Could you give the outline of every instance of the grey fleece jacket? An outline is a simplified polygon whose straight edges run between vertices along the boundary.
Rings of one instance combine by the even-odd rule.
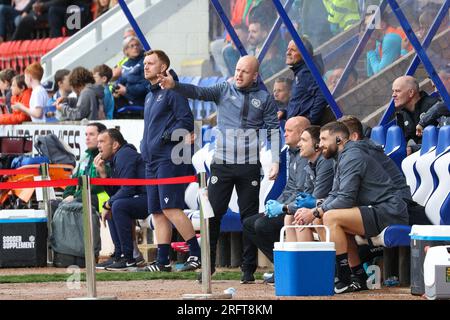
[[[225,82],[209,87],[198,87],[193,85],[176,82],[174,90],[189,98],[215,102],[217,106],[217,118],[216,143],[214,156],[214,160],[218,163],[236,164],[245,163],[256,163],[259,159],[259,154],[261,143],[265,141],[266,137],[272,141],[272,162],[278,162],[279,158],[279,122],[277,118],[278,105],[268,92],[260,89],[256,84],[248,88],[237,88],[233,83]],[[267,136],[263,135],[267,132]],[[276,141],[277,145],[273,145]]]
[[[324,212],[334,209],[340,209],[357,207],[362,206],[372,206],[378,217],[389,224],[393,223],[408,224],[408,215],[405,202],[401,198],[397,196],[392,181],[386,172],[380,164],[366,152],[361,149],[355,142],[350,141],[345,144],[343,151],[339,153],[336,165],[335,176],[332,190],[322,205]]]
[[[104,89],[102,86],[93,84],[87,84],[80,94],[78,98],[69,98],[68,104],[63,106],[61,113],[62,117],[61,120],[81,120],[85,118],[92,120],[99,120],[99,109],[104,107],[103,106]]]
[[[331,190],[333,185],[334,169],[334,159],[325,159],[321,154],[314,163],[307,160],[306,166],[304,166],[304,172],[305,178],[304,183],[303,190],[297,190],[313,195],[317,199],[325,199],[328,195]],[[288,206],[289,213],[294,213],[298,208],[295,202],[295,197]]]
[[[288,204],[295,200],[296,196],[298,192],[303,192],[305,183],[306,176],[306,172],[304,169],[308,162],[307,159],[300,157],[298,148],[291,148],[288,150],[289,156],[289,161],[288,178],[284,189],[280,196],[278,197],[277,201],[283,204]]]
[[[377,145],[372,141],[368,139],[355,142],[355,146],[359,148],[365,152],[384,168],[384,169],[392,181],[396,193],[400,198],[412,201],[412,198],[410,188],[406,183],[406,180],[403,174],[393,160],[386,155],[382,147]]]

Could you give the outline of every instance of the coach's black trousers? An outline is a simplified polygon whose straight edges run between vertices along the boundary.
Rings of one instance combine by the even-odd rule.
[[[245,224],[246,219],[258,213],[259,209],[259,195],[260,187],[261,167],[260,163],[256,164],[218,164],[213,162],[211,165],[211,176],[208,188],[208,197],[214,212],[215,216],[209,220],[210,228],[211,269],[214,273],[215,268],[216,248],[218,239],[220,232],[220,227],[222,218],[227,211],[234,187],[236,188],[238,199],[238,203],[242,224]],[[242,270],[249,270],[254,272],[256,268],[256,260],[257,248],[247,237],[245,230],[243,230],[243,237]]]

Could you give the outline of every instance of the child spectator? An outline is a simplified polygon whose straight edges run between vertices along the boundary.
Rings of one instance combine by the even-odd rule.
[[[86,118],[90,120],[101,120],[105,119],[104,115],[103,100],[103,87],[96,85],[92,73],[84,67],[76,67],[69,75],[69,81],[75,93],[77,94],[78,98],[58,98],[56,105],[57,110],[61,111],[64,120],[81,120]]]
[[[25,81],[25,77],[22,75],[17,75],[12,79],[11,88],[11,94],[12,92],[11,101],[11,105],[15,105],[17,104],[23,107],[28,109],[32,92],[31,88],[27,88]],[[15,108],[12,114],[6,114],[0,115],[0,125],[13,124],[20,124],[26,121],[30,121],[29,115]]]
[[[28,88],[32,88],[32,92],[30,100],[29,108],[27,108],[23,105],[19,104],[15,104],[12,109],[21,111],[25,113],[30,116],[33,122],[41,123],[46,121],[45,113],[44,112],[44,108],[47,104],[48,96],[46,91],[41,84],[42,79],[44,71],[41,65],[37,62],[28,66],[25,70],[25,82]]]
[[[113,74],[112,70],[108,65],[102,64],[94,67],[93,71],[93,75],[96,85],[101,85],[104,89],[104,96],[103,100],[104,108],[105,115],[107,120],[113,119],[114,107],[114,99],[110,90],[108,84],[111,79]]]
[[[0,72],[0,89],[2,96],[4,99],[4,105],[6,106],[6,110],[3,111],[3,113],[10,113],[11,107],[11,83],[13,78],[16,74],[16,72],[12,69],[5,69]]]
[[[63,98],[67,97],[71,93],[72,89],[69,82],[69,78],[70,70],[66,69],[61,69],[56,71],[54,78],[54,88],[55,92],[48,102],[46,107],[47,111],[46,117],[55,117],[59,120],[62,116],[60,112],[56,110],[56,102],[59,98]]]

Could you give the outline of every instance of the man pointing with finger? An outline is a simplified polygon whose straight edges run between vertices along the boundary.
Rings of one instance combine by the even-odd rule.
[[[268,138],[270,148],[272,155],[272,166],[268,177],[273,180],[277,178],[279,167],[279,125],[277,117],[277,105],[268,92],[259,89],[257,82],[259,66],[258,60],[252,56],[245,56],[240,58],[236,66],[233,82],[225,82],[206,88],[175,82],[169,73],[159,75],[158,82],[163,89],[172,89],[188,98],[215,102],[217,106],[217,129],[215,133],[216,141],[214,156],[211,165],[211,179],[208,188],[208,196],[216,217],[210,218],[211,268],[212,274],[215,270],[216,245],[220,231],[221,220],[228,208],[229,201],[235,186],[238,197],[238,203],[242,222],[259,212],[259,199],[261,168],[259,157],[260,146]],[[253,274],[255,264],[256,248],[248,239],[244,229],[243,234],[243,262],[241,268],[243,273],[241,283],[254,282]]]

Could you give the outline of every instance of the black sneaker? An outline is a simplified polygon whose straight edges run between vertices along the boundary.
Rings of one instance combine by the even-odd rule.
[[[352,276],[351,282],[348,284],[339,280],[336,284],[335,282],[335,288],[334,290],[336,294],[340,294],[358,292],[363,290],[367,290],[367,285],[364,286],[360,281],[356,279],[356,281]]]
[[[368,290],[367,283],[367,278],[358,276],[352,274],[351,277],[352,285],[354,286],[355,290],[355,292],[360,291]]]
[[[198,256],[190,256],[184,264],[179,270],[180,271],[193,271],[198,269],[201,268],[201,262]]]
[[[171,272],[172,270],[172,268],[170,264],[166,265],[160,264],[156,261],[155,261],[150,264],[142,268],[139,268],[135,271],[142,272]]]
[[[137,267],[135,259],[129,259],[123,258],[111,265],[105,268],[106,270],[111,271],[128,271]]]
[[[140,255],[139,256],[135,258],[136,262],[136,265],[139,267],[143,266],[144,264],[145,266],[145,262],[146,262],[142,254]]]
[[[255,279],[253,273],[254,272],[246,271],[248,270],[244,271],[243,270],[240,283],[243,284],[251,284],[255,283]]]
[[[95,268],[99,270],[104,270],[111,265],[121,259],[118,259],[111,258],[101,263],[97,264]]]

